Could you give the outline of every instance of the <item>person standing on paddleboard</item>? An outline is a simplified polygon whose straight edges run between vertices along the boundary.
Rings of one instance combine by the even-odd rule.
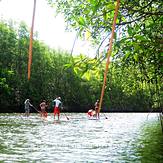
[[[55,119],[56,113],[58,116],[58,121],[60,117],[60,109],[62,105],[61,98],[62,97],[57,97],[54,101],[53,99],[54,105],[54,121]]]
[[[99,118],[98,110],[99,106],[99,100],[97,100],[94,105],[94,109],[92,109],[88,110],[87,114],[89,118],[96,117],[96,119]]]
[[[96,118],[99,119],[99,100],[96,101],[94,107],[95,105]]]
[[[46,107],[49,105],[47,105],[45,100],[42,100],[41,104],[40,102],[41,113],[41,117],[47,118],[47,116]]]
[[[29,99],[26,99],[24,103],[25,107],[25,116],[27,116],[28,117],[30,113],[30,107],[34,106],[31,104]]]

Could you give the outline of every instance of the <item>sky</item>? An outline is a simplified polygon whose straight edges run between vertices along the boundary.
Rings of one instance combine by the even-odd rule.
[[[63,16],[59,16],[55,17],[55,10],[48,5],[46,0],[37,0],[36,6],[35,21],[34,28],[34,32],[38,31],[38,36],[39,40],[44,42],[46,44],[52,48],[58,49],[62,48],[61,49],[71,52],[72,46],[73,48],[73,43],[76,36],[76,32],[66,32],[65,29],[65,22]],[[28,25],[26,26],[31,27],[33,10],[33,6],[34,0],[0,0],[0,18],[2,18],[6,20],[11,19],[17,22],[23,21]],[[75,47],[73,53],[74,54],[80,54],[80,53],[84,54],[88,56],[94,56],[94,51],[91,47],[89,42],[87,41],[83,41],[78,39],[76,43],[75,42]]]

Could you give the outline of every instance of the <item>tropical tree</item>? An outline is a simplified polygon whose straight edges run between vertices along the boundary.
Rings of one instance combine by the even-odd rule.
[[[162,2],[158,0],[152,1],[141,0],[139,1],[121,0],[116,29],[115,43],[114,50],[112,56],[115,63],[119,58],[123,64],[121,64],[121,68],[128,66],[134,67],[138,73],[134,73],[135,78],[133,79],[136,83],[139,78],[141,85],[141,91],[147,90],[148,94],[153,100],[153,106],[160,107],[162,99],[161,91],[162,87],[162,74],[161,65],[162,61],[161,57],[162,47],[162,25],[163,13],[161,9]],[[114,10],[116,1],[94,0],[85,0],[87,1],[79,0],[80,1],[74,0],[67,1],[63,0],[59,1],[48,0],[49,3],[55,8],[57,12],[63,14],[65,19],[67,23],[67,29],[74,29],[78,32],[81,37],[85,36],[85,33],[89,33],[90,39],[96,45],[98,54],[95,54],[100,58],[106,59],[105,53],[108,40],[110,36],[112,23],[114,14]],[[101,52],[102,55],[98,53]],[[125,90],[123,90],[126,94]]]

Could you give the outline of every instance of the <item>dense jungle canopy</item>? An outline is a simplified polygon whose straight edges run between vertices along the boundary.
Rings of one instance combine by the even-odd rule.
[[[76,112],[85,111],[93,107],[95,101],[100,98],[101,89],[103,81],[103,73],[104,73],[107,51],[114,13],[116,1],[112,0],[46,0],[53,7],[57,14],[63,14],[67,25],[66,30],[76,30],[79,38],[85,38],[90,41],[97,51],[93,58],[89,58],[86,54],[76,55],[69,54],[63,50],[55,50],[50,48],[45,44],[38,40],[37,33],[34,34],[33,49],[32,70],[30,82],[27,79],[27,69],[29,42],[29,28],[22,21],[19,25],[13,21],[1,20],[0,25],[0,105],[1,107],[0,112],[19,112],[23,111],[24,100],[29,97],[32,103],[37,107],[42,99],[48,100],[49,104],[57,96],[61,96],[64,105],[65,111],[72,111]],[[112,61],[109,68],[107,83],[103,104],[102,111],[139,111],[160,110],[163,105],[163,66],[163,14],[162,1],[158,0],[152,0],[148,1],[144,0],[121,0],[116,27],[112,57]],[[49,111],[52,109],[49,106]]]

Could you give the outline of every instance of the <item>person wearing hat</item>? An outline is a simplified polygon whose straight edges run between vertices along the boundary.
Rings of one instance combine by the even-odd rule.
[[[61,98],[62,97],[57,97],[54,101],[53,99],[54,105],[54,121],[55,119],[56,113],[58,116],[58,121],[60,118],[60,109],[62,105]]]
[[[27,116],[28,117],[30,113],[30,107],[34,106],[31,104],[29,99],[26,99],[24,103],[25,107],[24,110],[25,108],[25,116]]]

